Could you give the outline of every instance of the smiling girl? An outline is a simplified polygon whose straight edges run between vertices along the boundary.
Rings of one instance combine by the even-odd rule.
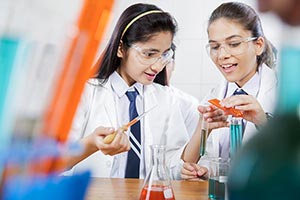
[[[267,122],[267,117],[273,112],[276,100],[275,93],[277,86],[277,81],[275,73],[272,69],[275,62],[273,47],[265,37],[258,14],[249,6],[245,4],[236,2],[223,3],[213,11],[209,19],[207,33],[208,31],[208,43],[206,47],[209,55],[216,67],[222,74],[225,79],[221,83],[216,89],[215,87],[207,97],[220,99],[223,106],[228,107],[235,107],[243,112],[244,124],[243,143],[249,140],[257,131],[257,128]],[[222,127],[227,123],[219,123],[216,127],[216,124],[211,123],[209,125],[212,130],[207,141],[207,153],[206,157],[217,157],[228,158],[230,145],[229,130],[228,126]],[[198,165],[189,163],[185,163],[182,172],[182,178],[187,179],[193,179],[207,174],[207,167],[202,167]],[[200,106],[199,109],[202,113],[205,119],[210,123],[214,114],[206,106]],[[204,162],[204,158],[200,158],[200,165],[208,164]],[[191,152],[199,152],[197,148],[191,150]],[[202,101],[207,102],[207,98]]]
[[[70,159],[68,166],[74,166],[72,170],[76,172],[87,169],[92,170],[92,176],[102,177],[133,178],[144,178],[150,168],[150,144],[166,144],[166,162],[173,178],[180,177],[180,160],[185,145],[189,138],[177,101],[173,96],[166,84],[165,67],[172,58],[173,53],[171,46],[177,27],[175,21],[171,16],[154,5],[146,4],[134,4],[126,9],[120,17],[110,39],[107,47],[104,51],[96,76],[87,83],[81,102],[74,120],[70,136],[70,141],[78,141],[83,144],[84,150],[81,154]],[[111,144],[106,144],[102,141],[106,135],[113,133],[114,129],[109,127],[119,128],[135,117],[149,111],[144,117],[127,131],[118,133]]]

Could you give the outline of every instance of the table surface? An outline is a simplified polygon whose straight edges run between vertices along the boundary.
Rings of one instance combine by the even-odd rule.
[[[86,200],[106,199],[105,200],[118,199],[127,200],[125,199],[135,200],[139,199],[144,180],[140,179],[130,179],[108,178],[92,178],[86,197]],[[176,200],[197,199],[203,199],[208,200],[208,181],[187,181],[181,180],[179,181],[171,181],[172,186]]]

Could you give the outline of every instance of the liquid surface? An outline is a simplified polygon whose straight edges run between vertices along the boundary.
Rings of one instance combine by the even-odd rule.
[[[153,185],[152,184],[150,192],[148,189],[149,186],[145,186],[142,191],[141,193],[140,200],[175,200],[174,194],[171,187],[169,186],[163,186]]]

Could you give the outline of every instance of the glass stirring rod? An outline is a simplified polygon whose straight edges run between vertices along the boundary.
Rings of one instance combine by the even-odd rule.
[[[118,131],[122,131],[123,132],[128,130],[128,128],[129,128],[137,122],[142,118],[151,110],[157,106],[155,106],[153,107],[148,110],[144,112],[140,115],[135,118],[126,124],[117,129],[114,133],[111,134],[106,136],[103,140],[104,143],[106,144],[110,144],[113,140],[118,132]]]

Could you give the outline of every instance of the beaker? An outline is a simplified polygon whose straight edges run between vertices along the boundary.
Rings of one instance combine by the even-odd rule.
[[[243,121],[242,121],[243,119],[239,117],[232,117],[230,121],[230,156],[232,157],[238,151],[241,146],[242,142],[243,132],[242,125]]]
[[[175,200],[174,193],[172,188],[170,179],[167,168],[166,169],[165,158],[165,145],[152,145],[150,146],[152,155],[151,164],[151,169],[145,178],[143,186],[140,197],[140,200]]]
[[[227,182],[230,164],[230,159],[227,159],[219,157],[220,158],[211,158],[209,161],[209,186],[208,193],[209,199],[216,200],[226,200],[228,199],[227,192]]]

